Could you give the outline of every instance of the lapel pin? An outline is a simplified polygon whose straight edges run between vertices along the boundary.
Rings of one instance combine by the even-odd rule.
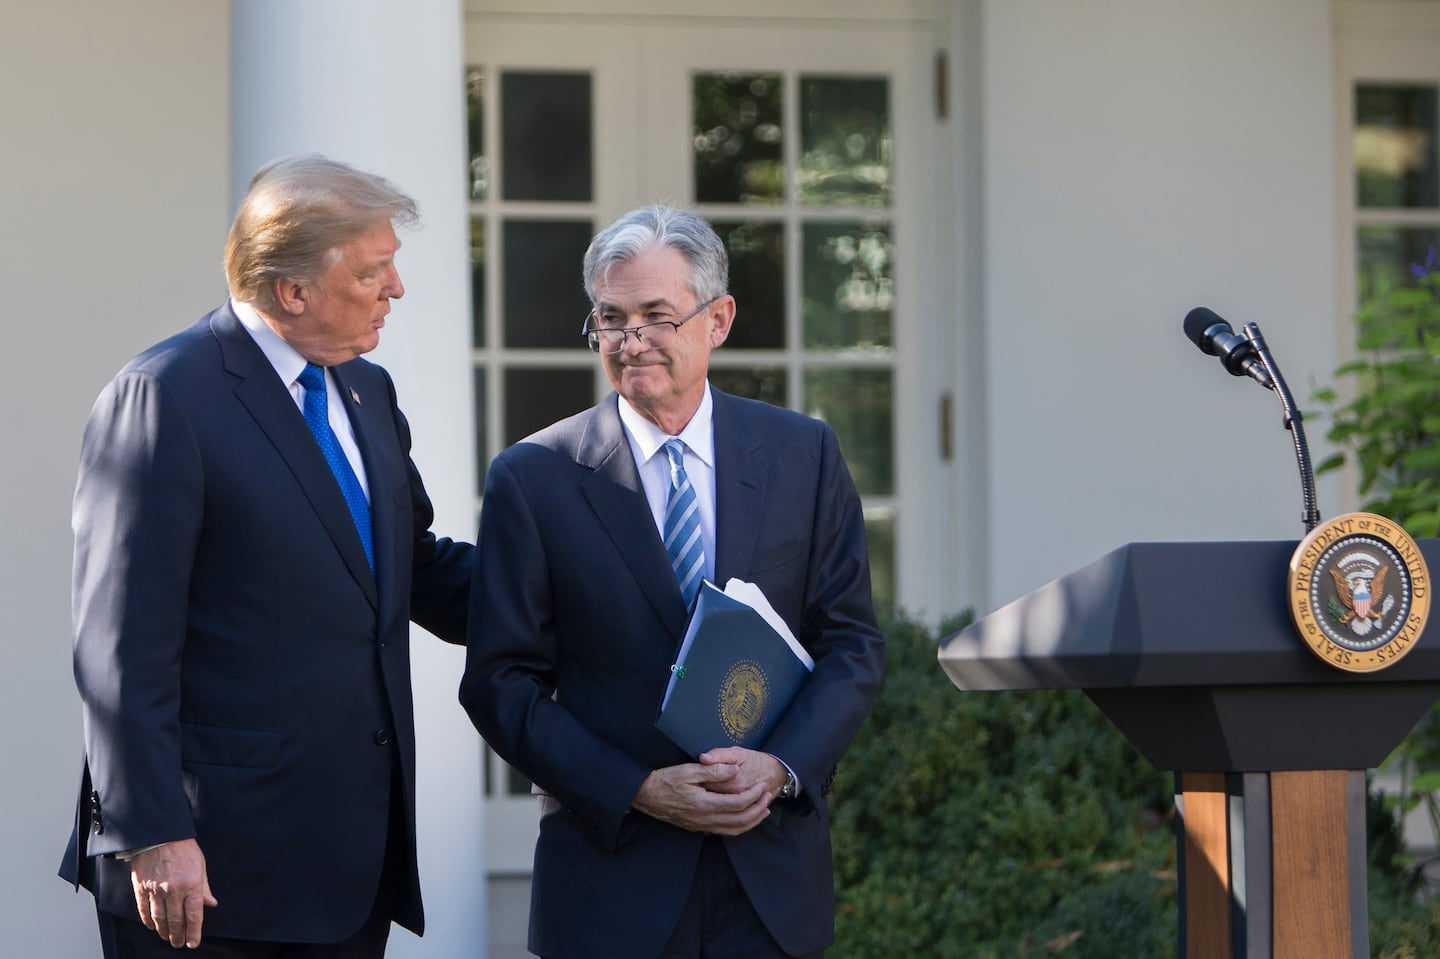
[[[352,388],[350,391],[351,398],[356,405],[361,405],[361,400],[358,391]]]

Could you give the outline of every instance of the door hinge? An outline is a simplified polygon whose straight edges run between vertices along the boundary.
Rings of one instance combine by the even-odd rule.
[[[945,392],[940,396],[939,411],[939,426],[940,432],[939,443],[941,462],[951,462],[953,455],[953,426],[952,422],[953,414],[953,399],[951,393]]]
[[[934,97],[936,117],[942,120],[946,119],[948,115],[948,58],[945,50],[941,49],[935,52],[934,65]]]

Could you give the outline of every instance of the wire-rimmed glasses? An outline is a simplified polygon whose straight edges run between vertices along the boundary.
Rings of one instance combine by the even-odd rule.
[[[701,303],[690,313],[677,319],[659,320],[631,327],[605,325],[610,315],[597,316],[594,310],[587,314],[582,329],[582,335],[586,337],[591,350],[604,356],[622,352],[627,335],[634,335],[643,349],[665,350],[673,343],[682,325],[702,312],[719,297],[714,297]],[[619,320],[619,314],[611,314]]]

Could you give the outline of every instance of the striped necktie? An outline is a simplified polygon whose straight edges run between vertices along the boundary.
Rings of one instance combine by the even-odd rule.
[[[305,388],[303,415],[337,481],[353,519],[373,576],[375,567],[369,502],[351,465],[329,423],[324,370],[313,364],[308,364],[296,380]]]
[[[699,517],[698,500],[683,465],[684,444],[678,439],[672,439],[663,444],[671,464],[671,484],[664,522],[664,544],[687,608],[693,607],[704,576],[705,564]]]

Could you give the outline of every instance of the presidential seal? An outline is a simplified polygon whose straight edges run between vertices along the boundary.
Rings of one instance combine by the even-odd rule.
[[[1424,628],[1429,612],[1428,570],[1416,542],[1396,523],[1372,513],[1347,513],[1311,531],[1292,554],[1287,587],[1292,618],[1307,646],[1318,656],[1339,669],[1352,672],[1369,672],[1389,667],[1412,649]]]
[[[729,669],[720,686],[718,697],[718,711],[725,731],[735,743],[741,743],[760,725],[769,702],[769,684],[761,665],[751,660],[739,660]]]

